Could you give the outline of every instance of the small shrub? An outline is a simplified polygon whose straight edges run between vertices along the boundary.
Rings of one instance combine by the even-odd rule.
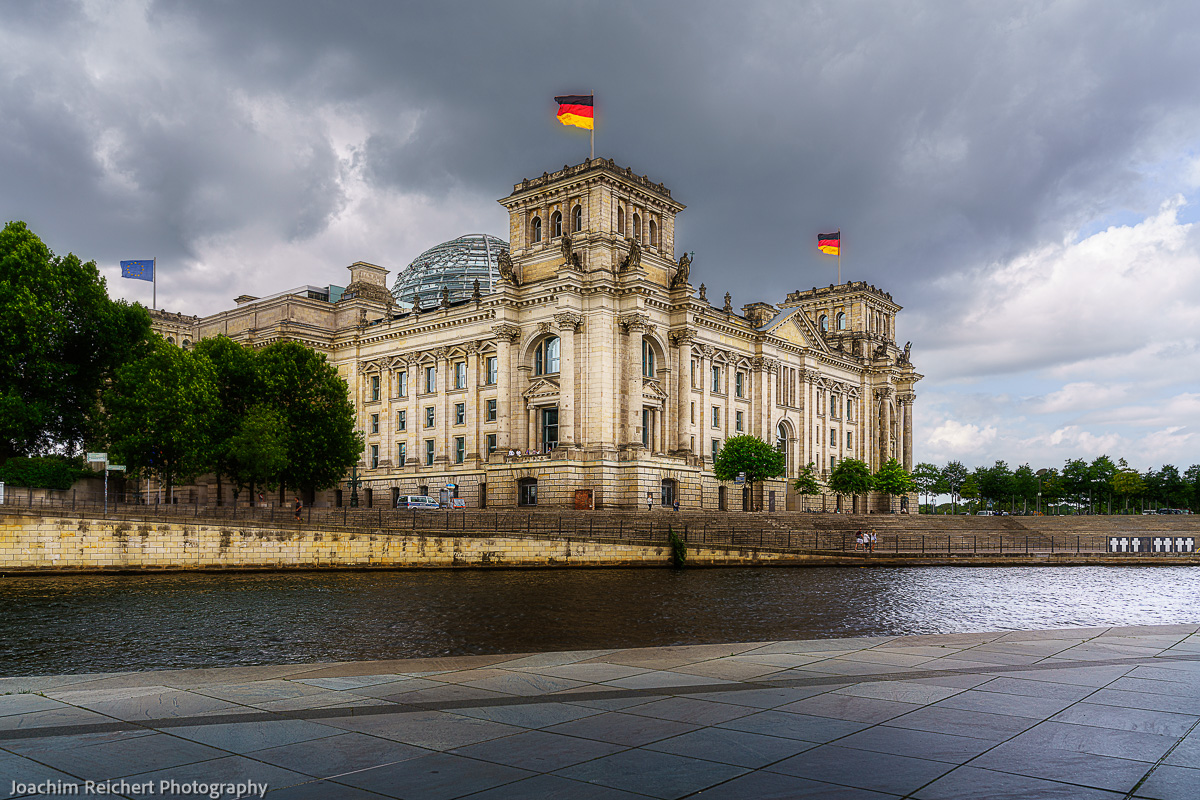
[[[684,566],[687,556],[686,542],[674,532],[673,527],[668,527],[668,541],[671,548],[672,565],[676,567],[680,567]]]

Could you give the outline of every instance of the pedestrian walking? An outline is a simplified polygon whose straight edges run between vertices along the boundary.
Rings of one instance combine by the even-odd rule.
[[[875,529],[871,529],[870,534],[870,552],[874,553],[877,541],[877,535]]]
[[[648,490],[646,499],[647,501],[648,511],[652,511],[653,503],[653,493]]]
[[[296,521],[301,521],[301,512],[303,508],[303,504],[299,496],[297,494],[294,499],[294,516]]]
[[[864,532],[860,529],[856,532],[855,547],[856,551],[864,549]]]
[[[678,499],[675,499],[673,505],[673,511],[678,512],[680,508],[680,503]]]

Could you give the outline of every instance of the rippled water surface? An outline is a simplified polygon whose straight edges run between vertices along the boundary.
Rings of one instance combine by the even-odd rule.
[[[859,568],[526,570],[332,573],[128,575],[0,578],[0,676],[180,667],[382,659],[440,655],[584,649],[693,643],[1112,625],[1200,622],[1200,567]]]

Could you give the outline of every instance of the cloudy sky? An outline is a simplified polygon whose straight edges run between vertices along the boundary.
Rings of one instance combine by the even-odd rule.
[[[1200,49],[1200,5],[1193,2],[622,2],[8,2],[0,26],[0,218],[24,220],[55,249],[98,261],[113,295],[150,304],[150,284],[119,278],[119,259],[158,257],[158,306],[201,315],[228,307],[237,294],[262,295],[301,284],[345,283],[345,265],[360,259],[398,270],[433,244],[468,232],[506,233],[506,216],[497,202],[519,180],[587,157],[587,136],[554,121],[554,94],[596,92],[598,153],[665,183],[688,209],[680,216],[677,245],[696,254],[692,278],[740,305],[835,281],[835,263],[814,249],[818,231],[843,230],[843,277],[883,286],[905,307],[897,326],[925,380],[918,386],[916,459],[1057,466],[1069,457],[1122,456],[1136,467],[1200,463]]]

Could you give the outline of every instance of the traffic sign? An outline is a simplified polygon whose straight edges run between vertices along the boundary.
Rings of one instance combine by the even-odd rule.
[[[111,471],[117,471],[126,472],[126,466],[124,465],[107,464],[107,469]]]
[[[98,453],[88,452],[86,459],[89,463],[99,462],[107,462],[107,453],[99,452]]]

